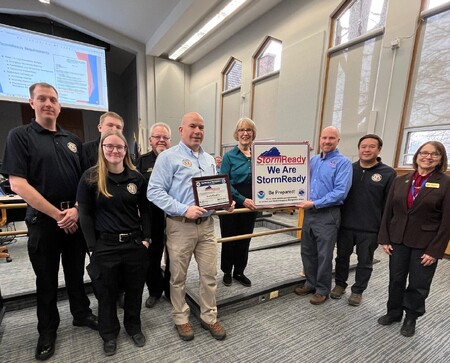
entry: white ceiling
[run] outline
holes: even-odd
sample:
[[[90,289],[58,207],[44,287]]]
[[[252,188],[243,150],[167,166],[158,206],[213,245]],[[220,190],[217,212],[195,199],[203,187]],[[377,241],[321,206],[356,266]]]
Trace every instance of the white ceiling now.
[[[164,57],[176,47],[186,40],[193,31],[198,29],[230,0],[51,0],[51,5],[44,5],[35,0],[1,0],[0,5],[0,12],[14,14],[45,16],[105,41],[117,47],[129,50],[137,49],[136,47],[127,49],[127,45],[134,42],[139,46],[143,44],[146,54],[160,57]],[[184,63],[191,64],[202,57],[230,37],[268,11],[282,0],[249,0],[232,17],[224,22],[214,31],[205,37],[179,60]],[[100,32],[93,29],[92,22],[100,26],[104,31]],[[117,35],[108,37],[106,33]]]

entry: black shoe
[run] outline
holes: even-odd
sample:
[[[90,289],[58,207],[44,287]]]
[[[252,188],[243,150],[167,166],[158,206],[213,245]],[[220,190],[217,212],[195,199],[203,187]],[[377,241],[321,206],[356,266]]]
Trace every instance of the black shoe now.
[[[121,292],[123,293],[119,293],[119,295],[117,301],[118,306],[123,309],[124,307],[124,297],[125,293]]]
[[[117,349],[117,343],[116,339],[111,339],[113,340],[104,341],[103,346],[104,352],[106,356],[111,356],[115,354]]]
[[[396,317],[394,317],[388,314],[385,314],[387,315],[382,316],[378,319],[378,323],[381,325],[385,326],[390,325],[395,322],[399,322],[402,320],[402,316]]]
[[[146,340],[145,336],[141,333],[138,333],[131,336],[131,337],[134,343],[137,347],[142,347],[146,344]]]
[[[35,358],[38,360],[46,360],[53,356],[55,351],[55,340],[57,339],[47,339],[39,338],[35,353]]]
[[[149,296],[146,301],[145,304],[146,307],[149,308],[153,308],[158,300],[159,300],[159,297]]]
[[[232,278],[231,273],[224,273],[223,280],[223,284],[226,286],[231,286],[232,284]]]
[[[251,281],[243,274],[237,275],[239,274],[234,274],[233,277],[236,280],[244,286],[246,287],[250,287],[251,285]]]
[[[74,319],[73,321],[73,325],[75,326],[82,327],[88,327],[93,330],[98,330],[98,321],[97,316],[91,313],[91,314],[86,317],[86,318],[82,320],[78,320]]]
[[[414,335],[415,333],[416,320],[417,319],[413,318],[406,317],[400,331],[402,335],[406,337],[410,337]]]

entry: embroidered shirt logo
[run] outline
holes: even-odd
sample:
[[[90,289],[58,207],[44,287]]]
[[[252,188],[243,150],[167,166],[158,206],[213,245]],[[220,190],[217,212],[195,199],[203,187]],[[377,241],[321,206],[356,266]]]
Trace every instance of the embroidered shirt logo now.
[[[78,152],[77,151],[77,147],[76,144],[72,142],[68,142],[67,145],[68,149],[74,153]]]
[[[380,182],[382,179],[382,175],[377,173],[373,174],[371,178],[372,180],[372,181],[376,182]]]
[[[190,167],[192,166],[192,162],[191,161],[187,159],[183,159],[182,161],[182,165],[186,167]]]
[[[130,183],[127,185],[127,189],[129,193],[134,195],[135,194],[137,193],[137,187],[134,183]]]

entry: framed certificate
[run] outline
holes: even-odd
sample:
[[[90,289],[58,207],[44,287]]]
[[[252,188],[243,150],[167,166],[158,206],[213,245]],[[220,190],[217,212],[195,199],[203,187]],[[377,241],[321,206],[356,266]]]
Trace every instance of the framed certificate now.
[[[228,175],[215,175],[213,176],[209,176],[192,178],[192,182],[195,200],[197,206],[210,210],[221,209],[225,209],[231,206],[232,202],[229,177]]]

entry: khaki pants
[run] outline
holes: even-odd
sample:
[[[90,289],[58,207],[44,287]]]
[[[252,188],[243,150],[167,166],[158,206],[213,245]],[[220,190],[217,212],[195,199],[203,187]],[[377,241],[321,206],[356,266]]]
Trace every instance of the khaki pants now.
[[[217,270],[217,245],[214,233],[214,225],[213,218],[211,217],[204,222],[198,225],[194,223],[186,223],[168,218],[166,220],[167,247],[170,259],[170,270],[171,274],[170,283],[170,292],[172,307],[172,314],[175,325],[186,324],[189,320],[189,308],[185,300],[185,285],[187,272],[192,255],[194,255],[198,265],[200,284],[199,298],[201,315],[200,316],[203,321],[209,324],[215,323],[217,319],[216,292],[217,284],[216,280]]]

